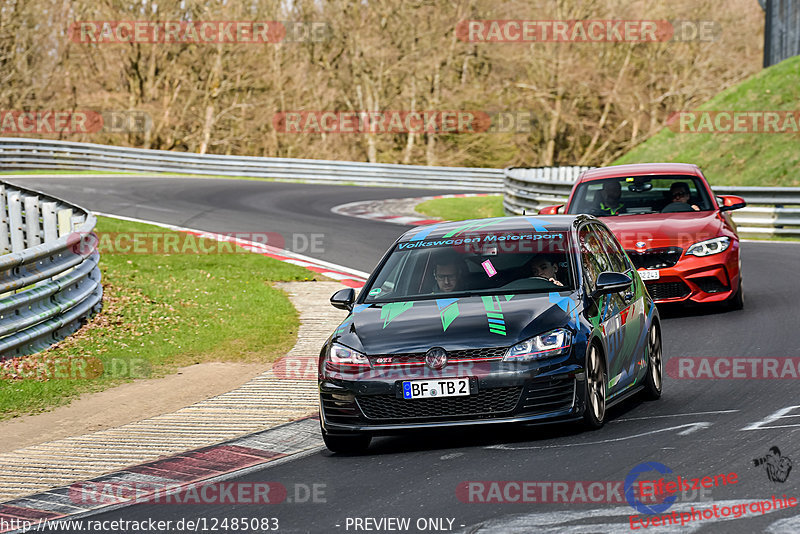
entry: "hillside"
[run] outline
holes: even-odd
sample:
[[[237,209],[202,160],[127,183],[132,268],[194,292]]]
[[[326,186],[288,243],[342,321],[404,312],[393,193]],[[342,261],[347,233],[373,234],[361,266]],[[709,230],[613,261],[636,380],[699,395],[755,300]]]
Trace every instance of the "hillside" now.
[[[792,133],[793,123],[789,122],[783,133],[675,133],[680,128],[677,123],[663,130],[619,159],[614,164],[661,161],[695,163],[700,166],[712,184],[759,186],[800,186],[800,133]],[[787,60],[762,71],[743,82],[723,91],[694,111],[712,110],[719,111],[794,111],[795,120],[800,114],[800,56]],[[785,117],[781,117],[781,126]]]

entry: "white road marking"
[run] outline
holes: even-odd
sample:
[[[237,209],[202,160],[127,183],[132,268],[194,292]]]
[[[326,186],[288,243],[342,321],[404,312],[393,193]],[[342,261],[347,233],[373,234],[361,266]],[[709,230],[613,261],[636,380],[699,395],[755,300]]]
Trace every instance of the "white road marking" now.
[[[609,421],[609,424],[622,422],[654,419],[659,418],[666,418],[690,416],[716,414],[735,413],[741,410],[720,410],[718,411],[695,412],[687,413],[657,415],[646,417],[626,418]]]
[[[594,445],[623,441],[636,438],[659,433],[687,428],[683,432],[679,432],[678,435],[686,435],[697,430],[709,428],[713,423],[707,422],[696,422],[677,426],[660,429],[623,437],[590,442],[553,445],[531,446],[513,446],[504,444],[492,445],[484,448],[488,449],[513,450],[529,450],[555,448]]]
[[[741,429],[741,431],[750,430],[761,430],[768,429],[787,428],[800,427],[800,424],[764,426],[779,419],[800,416],[800,414],[790,414],[788,413],[796,409],[800,409],[800,405],[795,405],[782,408],[758,422],[749,425]]]
[[[648,518],[652,516],[639,516],[631,506],[610,507],[576,511],[570,510],[510,515],[489,520],[479,524],[468,526],[463,532],[467,533],[502,532],[506,534],[527,534],[531,532],[551,534],[561,534],[616,533],[631,534],[630,517],[635,516]],[[641,530],[662,533],[691,533],[709,525],[730,521],[741,521],[751,518],[757,518],[767,514],[747,513],[738,519],[732,516],[707,519],[675,525],[652,527]],[[708,502],[690,502],[676,504],[660,516],[676,512],[689,512],[693,508],[697,510],[706,509],[715,505],[720,509],[740,505],[748,505],[756,500],[737,499]],[[773,522],[768,531],[773,534],[795,533],[800,525],[800,520],[796,517]],[[772,513],[781,510],[771,510],[766,513]]]

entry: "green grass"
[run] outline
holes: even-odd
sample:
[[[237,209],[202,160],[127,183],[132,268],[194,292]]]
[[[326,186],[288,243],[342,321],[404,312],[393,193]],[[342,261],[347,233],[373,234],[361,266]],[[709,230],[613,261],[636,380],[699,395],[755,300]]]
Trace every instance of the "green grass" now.
[[[424,215],[451,221],[479,218],[485,218],[505,216],[502,204],[502,194],[480,197],[450,198],[435,199],[423,202],[415,207],[416,211]]]
[[[616,161],[615,164],[646,162],[684,162],[698,164],[712,185],[783,186],[800,186],[800,133],[734,133],[730,134],[690,133],[678,133],[666,128]],[[800,84],[797,79],[800,68],[800,55],[766,69],[738,85],[726,89],[698,108],[699,110],[770,111],[800,111]]]
[[[8,360],[0,368],[0,419],[44,411],[65,403],[82,393],[103,390],[134,378],[169,374],[178,367],[207,361],[246,362],[271,362],[285,354],[295,341],[299,323],[297,313],[283,292],[270,286],[273,281],[305,280],[314,276],[309,271],[240,249],[237,254],[111,254],[100,248],[104,291],[104,310],[75,335],[41,353],[16,360],[16,365],[49,365],[63,376],[82,377],[78,379],[11,379]],[[102,232],[142,232],[175,233],[155,226],[99,217],[97,229],[102,238]],[[70,366],[52,367],[52,362],[73,361]]]

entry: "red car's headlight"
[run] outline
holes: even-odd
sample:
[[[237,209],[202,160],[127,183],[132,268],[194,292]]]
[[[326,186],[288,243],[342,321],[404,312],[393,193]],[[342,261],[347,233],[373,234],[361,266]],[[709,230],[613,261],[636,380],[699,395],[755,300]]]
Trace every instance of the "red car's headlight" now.
[[[730,245],[730,238],[726,236],[723,236],[699,242],[690,246],[686,253],[688,255],[694,255],[698,257],[708,256],[724,252]]]

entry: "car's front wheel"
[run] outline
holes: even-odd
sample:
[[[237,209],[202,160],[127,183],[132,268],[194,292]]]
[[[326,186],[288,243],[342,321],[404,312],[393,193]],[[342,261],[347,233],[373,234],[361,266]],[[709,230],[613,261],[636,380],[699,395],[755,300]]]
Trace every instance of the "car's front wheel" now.
[[[648,359],[648,366],[644,389],[644,396],[650,400],[655,400],[660,398],[662,393],[663,368],[662,349],[660,332],[657,325],[653,323],[650,328],[648,335],[647,353]]]
[[[367,434],[340,435],[336,434],[330,434],[322,428],[322,434],[323,440],[327,448],[332,452],[336,453],[353,454],[363,452],[368,448],[371,441],[371,436]]]
[[[586,405],[584,413],[584,424],[593,430],[602,427],[605,421],[606,397],[606,376],[605,367],[602,356],[595,343],[591,344],[587,355],[586,368]]]

